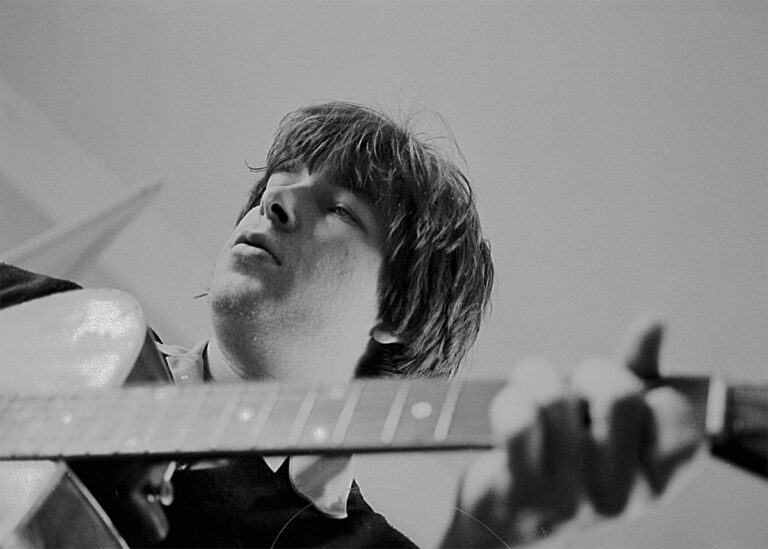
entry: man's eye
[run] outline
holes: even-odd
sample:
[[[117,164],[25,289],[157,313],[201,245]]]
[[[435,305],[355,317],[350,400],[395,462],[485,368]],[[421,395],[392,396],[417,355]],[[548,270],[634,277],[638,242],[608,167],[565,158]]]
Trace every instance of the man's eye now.
[[[329,209],[332,213],[343,219],[357,224],[358,221],[354,214],[348,209],[345,206],[336,204]]]

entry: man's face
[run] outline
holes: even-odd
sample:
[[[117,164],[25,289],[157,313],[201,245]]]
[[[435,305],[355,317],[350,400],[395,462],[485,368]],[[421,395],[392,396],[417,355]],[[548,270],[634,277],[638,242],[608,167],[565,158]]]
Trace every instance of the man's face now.
[[[260,205],[248,212],[226,242],[215,267],[210,293],[216,338],[228,358],[251,376],[265,376],[288,380],[317,381],[345,381],[352,377],[357,360],[363,354],[370,330],[376,325],[378,309],[378,282],[382,259],[382,230],[374,210],[362,198],[322,177],[304,170],[298,173],[277,172],[271,176]]]

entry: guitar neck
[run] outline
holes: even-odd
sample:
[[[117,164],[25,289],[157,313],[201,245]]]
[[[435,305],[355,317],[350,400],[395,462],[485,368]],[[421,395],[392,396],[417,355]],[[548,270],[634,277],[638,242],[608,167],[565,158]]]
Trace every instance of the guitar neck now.
[[[494,444],[487,412],[489,403],[504,385],[500,381],[356,380],[349,384],[324,387],[301,387],[258,383],[185,385],[149,385],[54,395],[38,394],[0,395],[0,459],[38,459],[137,456],[188,458],[249,453],[271,455],[352,452],[415,451],[489,448]],[[765,388],[727,387],[708,378],[680,377],[663,379],[663,383],[687,393],[712,441],[714,453],[768,477],[765,454],[768,407]]]
[[[280,454],[483,448],[492,446],[486,406],[503,385],[495,381],[452,383],[428,380],[359,380],[346,385],[323,387],[301,387],[262,383],[134,386],[115,389],[52,395],[0,395],[0,459],[75,458],[93,456],[144,455],[195,457],[244,453]]]

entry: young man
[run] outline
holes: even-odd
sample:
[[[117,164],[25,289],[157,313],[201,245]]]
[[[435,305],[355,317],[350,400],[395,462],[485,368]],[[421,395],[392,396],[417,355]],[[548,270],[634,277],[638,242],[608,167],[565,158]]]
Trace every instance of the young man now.
[[[160,345],[178,383],[259,380],[310,383],[346,382],[357,376],[449,376],[455,373],[477,334],[490,294],[493,276],[489,247],[482,235],[470,185],[462,172],[433,148],[377,111],[356,105],[335,103],[303,108],[285,117],[238,223],[217,260],[208,296],[214,333],[190,351]],[[508,388],[494,401],[491,411],[499,445],[468,470],[461,484],[456,517],[443,539],[446,546],[499,546],[534,541],[584,519],[586,507],[599,517],[621,515],[632,499],[655,499],[696,447],[698,436],[683,399],[664,389],[647,392],[627,367],[640,374],[655,374],[661,332],[654,327],[641,333],[625,364],[594,360],[579,367],[568,383],[542,362],[524,362],[512,371]],[[353,480],[349,457],[293,457],[277,461],[256,457],[183,464],[172,480],[177,494],[165,510],[154,497],[144,497],[147,485],[157,484],[157,470],[129,475],[119,486],[100,490],[109,509],[125,499],[135,511],[120,520],[127,531],[146,531],[167,546],[314,546],[359,547],[410,546],[410,541],[369,508]]]

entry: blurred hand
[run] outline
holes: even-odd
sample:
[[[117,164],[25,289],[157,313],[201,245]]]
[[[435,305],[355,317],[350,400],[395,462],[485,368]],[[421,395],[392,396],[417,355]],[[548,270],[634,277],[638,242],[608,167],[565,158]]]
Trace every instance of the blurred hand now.
[[[528,543],[563,534],[593,521],[623,516],[658,499],[695,454],[703,436],[684,397],[669,388],[646,390],[641,378],[657,377],[662,331],[659,324],[646,325],[632,340],[625,359],[618,363],[601,359],[585,361],[576,367],[569,379],[564,379],[552,365],[541,359],[530,359],[517,364],[511,371],[508,383],[491,405],[491,420],[498,445],[470,466],[461,484],[457,512],[444,541],[446,547],[497,547]]]
[[[169,474],[169,462],[153,463],[140,460],[89,460],[81,462],[72,462],[70,466],[103,508],[119,532],[130,546],[149,546],[161,541],[168,535],[169,525],[163,508],[163,504],[169,504],[172,496]]]

